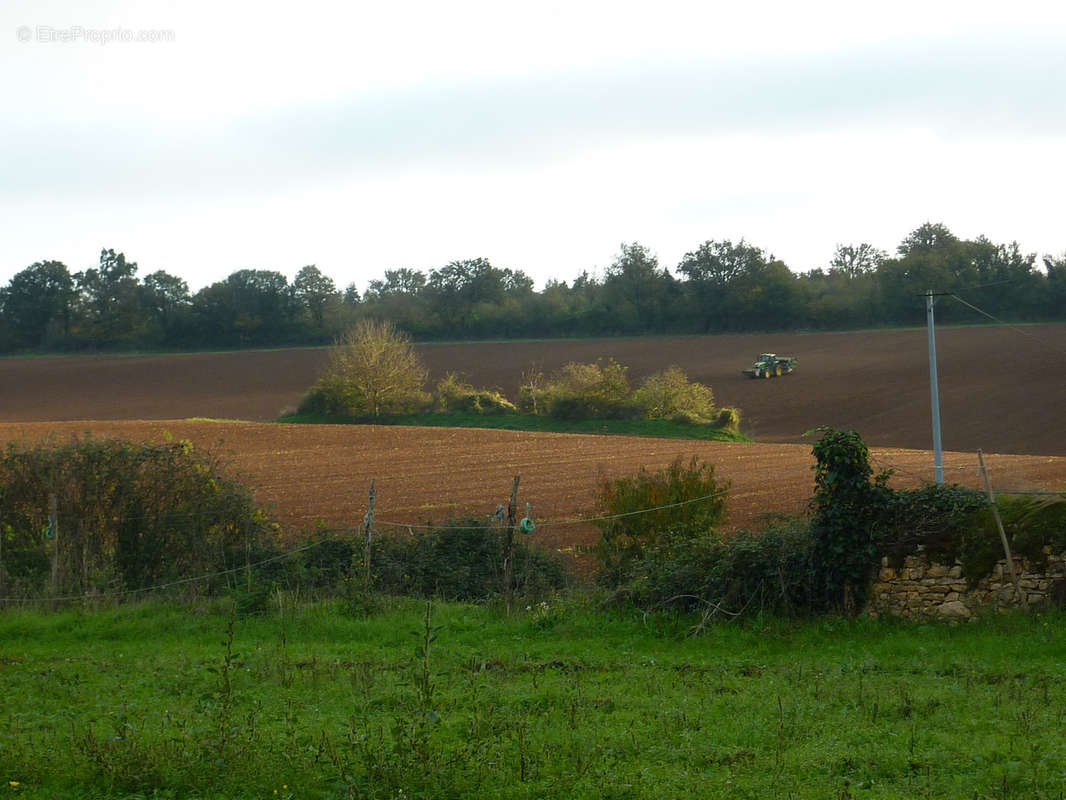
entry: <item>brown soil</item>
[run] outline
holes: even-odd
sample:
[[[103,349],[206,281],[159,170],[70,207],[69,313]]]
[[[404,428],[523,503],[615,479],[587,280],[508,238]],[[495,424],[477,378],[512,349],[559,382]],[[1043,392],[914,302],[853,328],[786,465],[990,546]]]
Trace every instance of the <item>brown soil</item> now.
[[[566,362],[612,357],[629,367],[634,380],[671,364],[679,364],[692,378],[713,386],[719,405],[740,407],[744,431],[761,442],[799,442],[804,431],[823,425],[857,430],[870,445],[927,449],[932,448],[926,330],[922,329],[869,332],[521,342],[428,344],[419,346],[434,379],[453,369],[480,386],[499,387],[514,397],[523,372],[535,363],[546,372]],[[324,364],[326,350],[314,349],[158,356],[0,359],[0,421],[103,419],[164,419],[200,417],[269,421],[297,404]],[[937,341],[944,448],[951,450],[1066,455],[1066,358],[1066,324],[1019,327],[941,328]],[[767,381],[746,379],[741,372],[758,353],[767,350],[799,357],[799,368],[791,375]]]
[[[188,418],[268,420],[295,406],[326,360],[324,349],[154,356],[0,359],[0,441],[93,433],[159,441],[166,432],[221,451],[284,521],[305,528],[320,520],[334,527],[357,526],[365,512],[370,478],[376,478],[378,521],[384,526],[439,521],[462,514],[488,514],[507,500],[513,475],[521,475],[520,501],[530,502],[539,525],[533,538],[559,550],[592,542],[596,529],[580,520],[595,515],[595,490],[603,477],[615,477],[697,455],[716,465],[719,477],[732,482],[729,504],[731,526],[754,527],[763,513],[803,511],[812,491],[810,444],[802,432],[823,425],[857,430],[872,447],[877,466],[896,468],[895,486],[913,486],[932,479],[927,347],[924,329],[879,332],[420,345],[433,379],[453,369],[481,386],[498,386],[513,397],[524,373],[533,363],[546,372],[566,362],[612,357],[629,366],[634,380],[673,363],[714,388],[719,404],[740,407],[745,431],[760,443],[735,444],[635,438],[362,426],[286,426],[247,422],[208,422]],[[1066,324],[1023,328],[955,328],[938,332],[943,432],[948,479],[980,488],[975,450],[985,450],[996,490],[1066,489],[1066,427],[1064,423]],[[797,372],[779,379],[753,381],[740,374],[757,353],[768,350],[799,357]]]
[[[159,442],[168,434],[221,454],[256,491],[257,498],[298,529],[311,529],[318,520],[336,528],[358,527],[365,513],[370,479],[376,479],[376,518],[382,530],[472,514],[484,517],[508,499],[513,475],[520,475],[520,506],[529,501],[538,526],[532,540],[564,552],[595,541],[596,529],[584,520],[596,514],[595,492],[601,479],[662,467],[676,458],[698,456],[715,464],[718,477],[731,483],[728,505],[731,527],[754,527],[766,513],[801,513],[813,491],[810,445],[695,442],[662,439],[377,426],[313,426],[171,420],[38,423],[0,423],[0,441],[16,440],[27,443],[49,437],[63,441],[87,433]],[[996,489],[1062,490],[1066,474],[1066,458],[991,454],[986,457]],[[931,458],[927,452],[879,447],[872,452],[878,468],[895,468],[895,486],[915,486],[931,478]],[[976,458],[972,453],[946,453],[945,462],[950,480],[981,487]]]

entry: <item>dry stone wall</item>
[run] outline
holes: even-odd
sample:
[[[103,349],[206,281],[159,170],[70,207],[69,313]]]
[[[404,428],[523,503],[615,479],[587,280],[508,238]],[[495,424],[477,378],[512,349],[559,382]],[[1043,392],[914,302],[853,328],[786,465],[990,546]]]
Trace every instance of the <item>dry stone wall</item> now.
[[[1018,583],[1017,592],[1004,559],[1000,560],[989,575],[983,577],[971,586],[960,563],[945,565],[931,562],[920,549],[915,555],[906,557],[901,568],[892,568],[885,557],[871,588],[868,612],[871,616],[886,615],[917,618],[965,619],[973,616],[981,607],[1028,607],[1050,605],[1061,606],[1066,598],[1066,556],[1048,555],[1047,564],[1037,571],[1026,559],[1015,557],[1014,562]]]

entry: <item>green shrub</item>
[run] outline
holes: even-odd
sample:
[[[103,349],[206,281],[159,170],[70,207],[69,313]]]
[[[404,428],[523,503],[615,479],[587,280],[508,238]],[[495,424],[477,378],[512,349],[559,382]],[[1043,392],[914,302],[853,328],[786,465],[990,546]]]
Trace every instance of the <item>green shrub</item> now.
[[[1046,548],[1056,555],[1066,552],[1066,497],[1005,497],[1001,496],[996,499],[1003,518],[1004,527],[1008,530],[1013,553],[1022,556],[1039,568],[1047,564]],[[991,513],[987,509],[982,516],[987,526]]]
[[[878,535],[878,555],[888,557],[890,566],[899,569],[905,557],[914,553],[920,545],[932,560],[950,565],[967,550],[972,552],[971,567],[984,575],[992,564],[982,564],[983,556],[973,551],[978,540],[972,539],[968,544],[965,531],[978,525],[975,515],[988,505],[987,497],[981,492],[954,484],[931,484],[912,490],[897,490],[888,495]],[[1002,558],[1002,546],[995,531],[994,551]]]
[[[676,366],[672,366],[665,370],[647,377],[633,395],[633,404],[642,411],[644,417],[650,419],[672,419],[693,424],[709,424],[715,416],[714,396],[710,387],[696,382],[690,382],[683,370]]]
[[[453,373],[448,373],[437,385],[434,392],[434,409],[443,413],[476,414],[510,414],[517,413],[517,407],[503,396],[500,392],[475,388],[470,384],[461,380]]]
[[[615,419],[637,418],[641,416],[640,410],[633,401],[626,368],[610,358],[606,363],[569,363],[558,370],[547,380],[537,399],[537,407],[541,413],[560,419],[585,419],[592,418]],[[527,409],[532,397],[527,393],[522,404]]]
[[[636,565],[652,551],[675,548],[687,539],[706,537],[725,518],[728,483],[716,480],[713,466],[694,457],[686,466],[680,457],[667,467],[651,473],[643,468],[634,476],[603,480],[599,495],[599,510],[605,518],[596,523],[601,532],[595,550],[599,564],[598,581],[609,586],[618,586],[629,580]]]
[[[197,452],[188,441],[155,445],[118,440],[85,438],[66,444],[25,448],[11,443],[0,457],[0,532],[4,539],[0,557],[0,581],[8,580],[7,593],[34,595],[47,591],[51,564],[56,562],[59,594],[85,594],[121,589],[135,589],[243,564],[252,550],[271,540],[276,528],[256,506],[250,492],[225,474],[217,457]],[[49,524],[50,504],[55,497],[55,526]]]
[[[373,588],[383,593],[427,597],[439,597],[451,600],[482,600],[500,595],[503,589],[504,529],[481,519],[458,519],[437,527],[405,534],[394,534],[375,538],[372,543],[371,559]],[[571,576],[561,560],[516,538],[513,547],[513,578],[517,593],[532,597],[547,595],[569,584]],[[357,574],[362,575],[363,550],[357,545],[352,560]]]
[[[820,428],[822,435],[812,448],[815,459],[815,493],[811,503],[814,512],[812,523],[814,566],[822,583],[823,602],[826,607],[855,614],[864,604],[869,575],[879,556],[879,538],[883,535],[886,513],[893,495],[886,485],[890,473],[881,473],[871,482],[873,470],[870,465],[868,448],[856,432]]]
[[[986,495],[982,492],[957,485],[930,485],[916,490],[895,492],[892,499],[888,531],[883,537],[880,550],[896,568],[921,545],[930,560],[946,564],[960,561],[969,584],[973,585],[991,572],[995,564],[1005,557],[1002,540]],[[1026,559],[1038,569],[1047,563],[1046,547],[1057,554],[1066,551],[1066,499],[1023,497],[997,497],[997,505],[1012,554]]]
[[[646,378],[635,391],[630,386],[625,367],[610,359],[593,363],[568,363],[546,379],[535,367],[524,374],[518,397],[518,409],[523,412],[568,420],[591,419],[666,419],[696,425],[710,425],[718,416],[711,387],[695,382],[690,382],[683,370],[675,365]],[[739,414],[721,418],[724,424],[736,430],[739,423]]]
[[[808,523],[803,519],[782,517],[773,520],[757,533],[744,530],[723,536],[713,531],[683,535],[670,531],[665,535],[666,545],[647,551],[642,559],[632,563],[627,581],[616,591],[615,599],[624,599],[645,608],[670,607],[729,615],[767,612],[788,615],[809,613],[818,581],[811,567],[811,538]]]
[[[741,418],[739,409],[732,407],[718,408],[714,424],[716,428],[729,431],[738,432]]]
[[[301,402],[298,411],[302,414],[321,414],[373,419],[419,411],[428,404],[429,398],[422,390],[427,373],[412,345],[410,338],[390,323],[365,320],[348,331],[332,349],[324,372]]]

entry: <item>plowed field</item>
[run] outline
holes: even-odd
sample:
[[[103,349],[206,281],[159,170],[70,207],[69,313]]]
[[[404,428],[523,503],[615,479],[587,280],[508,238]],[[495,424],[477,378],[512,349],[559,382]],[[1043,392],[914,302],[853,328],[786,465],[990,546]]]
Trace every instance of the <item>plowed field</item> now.
[[[50,436],[65,440],[91,429],[97,436],[116,436],[159,442],[168,434],[222,454],[257,492],[257,498],[297,528],[310,528],[318,519],[337,527],[358,526],[366,510],[370,478],[376,481],[376,514],[380,527],[400,527],[467,514],[487,515],[508,498],[513,475],[521,475],[520,503],[530,502],[538,527],[531,539],[561,552],[595,540],[595,527],[581,520],[595,515],[595,490],[600,478],[632,474],[642,465],[652,469],[696,455],[716,465],[717,475],[731,484],[728,503],[731,527],[753,527],[764,513],[802,513],[812,490],[810,445],[697,442],[631,437],[610,437],[497,431],[371,426],[310,426],[173,420],[165,421],[30,423],[0,423],[0,440],[31,441]],[[1063,489],[1066,458],[990,454],[987,458],[997,489]],[[877,466],[896,468],[895,486],[914,486],[931,477],[931,455],[921,451],[882,448],[873,451]],[[944,460],[951,479],[980,487],[975,455],[949,452]]]
[[[740,407],[743,431],[762,442],[799,442],[804,431],[822,425],[858,430],[869,445],[931,449],[928,352],[925,329],[871,332],[447,344],[427,344],[419,347],[434,380],[450,370],[464,373],[475,385],[500,387],[513,398],[525,370],[535,363],[546,372],[567,362],[611,357],[628,366],[634,380],[675,363],[714,390],[719,405]],[[0,359],[0,421],[103,419],[164,419],[203,417],[266,421],[297,405],[325,362],[325,349],[286,350],[164,356]],[[947,450],[1066,455],[1066,324],[1006,328],[1002,326],[941,329],[937,336],[944,446]],[[763,350],[800,358],[796,373],[768,381],[746,379],[740,372]]]
[[[285,426],[248,422],[205,422],[186,419],[198,417],[263,421],[296,405],[325,362],[324,348],[160,356],[0,359],[0,441],[93,433],[160,441],[164,432],[219,450],[281,518],[300,527],[322,520],[336,526],[357,525],[365,512],[370,478],[376,478],[378,521],[401,526],[468,513],[488,514],[507,499],[513,475],[521,474],[520,501],[530,502],[539,525],[533,538],[559,549],[591,541],[595,529],[579,520],[593,516],[598,481],[696,455],[715,463],[720,477],[731,482],[730,521],[734,527],[753,526],[763,513],[802,511],[812,491],[810,443],[801,439],[804,431],[822,425],[858,430],[872,447],[878,466],[896,468],[895,485],[916,485],[932,476],[927,346],[924,329],[880,332],[421,345],[432,379],[454,370],[482,386],[497,386],[513,396],[525,370],[535,363],[546,372],[564,363],[611,357],[628,366],[634,380],[674,363],[713,388],[719,403],[742,409],[744,431],[759,441],[751,445],[653,439],[365,426]],[[980,486],[975,451],[985,450],[996,489],[1066,490],[1066,325],[944,329],[937,334],[947,479]],[[800,358],[797,372],[779,379],[751,381],[740,374],[758,352],[770,350]]]

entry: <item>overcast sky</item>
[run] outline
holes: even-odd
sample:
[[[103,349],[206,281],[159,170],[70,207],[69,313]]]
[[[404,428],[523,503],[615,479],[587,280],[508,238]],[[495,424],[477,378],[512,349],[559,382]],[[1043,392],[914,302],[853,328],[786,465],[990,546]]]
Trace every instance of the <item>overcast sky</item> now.
[[[891,252],[907,233],[925,221],[944,222],[959,236],[1019,241],[1026,252],[1066,252],[1066,4],[1045,2],[888,3],[750,2],[486,2],[409,0],[398,2],[63,2],[4,0],[0,15],[0,286],[35,260],[56,259],[76,271],[95,264],[101,247],[124,251],[146,273],[163,268],[198,289],[242,268],[275,269],[292,278],[302,265],[315,264],[341,287],[380,277],[390,267],[435,268],[457,259],[484,257],[544,281],[603,271],[624,242],[640,241],[670,268],[706,239],[746,239],[801,271],[827,265],[837,244],[866,241]]]

